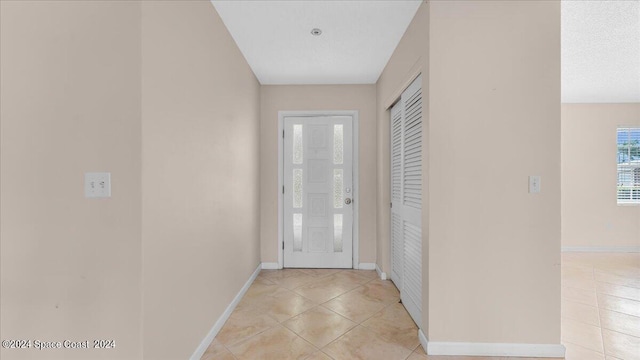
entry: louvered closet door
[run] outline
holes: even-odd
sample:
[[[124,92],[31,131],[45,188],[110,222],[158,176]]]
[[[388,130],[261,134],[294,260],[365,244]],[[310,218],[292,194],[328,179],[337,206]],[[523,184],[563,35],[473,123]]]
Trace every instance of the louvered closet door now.
[[[392,206],[391,211],[391,255],[392,259],[391,278],[398,288],[402,288],[404,257],[404,248],[402,234],[402,207],[400,206],[402,197],[402,102],[400,101],[393,106],[391,110],[391,185]]]
[[[422,196],[422,104],[421,77],[418,77],[403,93],[399,101],[391,110],[391,183],[392,187],[391,236],[392,267],[391,278],[400,290],[402,302],[418,326],[421,326],[422,284],[422,236],[421,232]]]

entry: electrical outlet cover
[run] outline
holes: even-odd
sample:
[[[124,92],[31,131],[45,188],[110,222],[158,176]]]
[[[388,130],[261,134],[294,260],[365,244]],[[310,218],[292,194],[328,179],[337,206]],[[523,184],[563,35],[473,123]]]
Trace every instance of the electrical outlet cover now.
[[[529,193],[540,193],[541,191],[541,177],[539,176],[529,176]]]
[[[110,173],[106,172],[91,172],[89,173],[85,173],[84,182],[84,190],[86,198],[106,198],[111,197]]]

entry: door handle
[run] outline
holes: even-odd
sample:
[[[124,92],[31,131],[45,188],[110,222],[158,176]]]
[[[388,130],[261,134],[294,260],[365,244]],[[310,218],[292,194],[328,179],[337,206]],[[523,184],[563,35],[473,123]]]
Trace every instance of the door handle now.
[[[347,204],[347,205],[351,204],[352,200],[351,198],[346,198],[345,200],[345,204]]]

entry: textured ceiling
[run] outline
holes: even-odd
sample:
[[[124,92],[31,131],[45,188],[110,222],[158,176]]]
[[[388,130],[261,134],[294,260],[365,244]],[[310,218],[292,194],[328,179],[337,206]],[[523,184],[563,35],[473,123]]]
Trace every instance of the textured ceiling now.
[[[263,84],[362,84],[375,83],[419,6],[421,0],[362,0],[352,1],[282,0],[211,0],[259,80]],[[562,0],[562,101],[578,103],[601,102],[640,102],[640,0]],[[318,38],[311,35],[310,30],[317,27],[324,32]]]
[[[212,0],[213,4],[247,61],[262,84],[368,84],[375,83],[420,5],[420,0],[317,1],[276,1],[272,0],[252,1],[233,0],[229,1]],[[321,36],[311,36],[312,28],[320,28],[323,32]]]
[[[566,0],[561,3],[562,9],[562,101],[571,103],[640,102],[640,1],[636,0],[582,1]]]

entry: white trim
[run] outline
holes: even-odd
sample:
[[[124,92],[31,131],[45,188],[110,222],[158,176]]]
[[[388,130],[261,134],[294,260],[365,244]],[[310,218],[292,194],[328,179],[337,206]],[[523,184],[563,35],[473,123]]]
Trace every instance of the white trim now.
[[[420,343],[420,344],[425,352],[426,354],[428,347],[428,343],[429,343],[427,338],[423,332],[421,328],[419,328],[418,331],[418,335]]]
[[[636,207],[634,206],[640,206],[640,202],[637,200],[628,200],[630,201],[624,200],[623,199],[621,203],[618,199],[617,206],[627,207],[626,206]]]
[[[284,227],[283,223],[284,219],[284,195],[282,189],[284,185],[284,180],[283,176],[284,168],[284,115],[280,111],[278,114],[278,183],[277,191],[278,195],[278,237],[277,241],[278,255],[278,265],[281,270],[283,267],[283,257],[284,231]]]
[[[353,257],[352,262],[354,267],[359,264],[359,203],[360,205],[359,196],[359,118],[359,111],[351,111],[352,118],[353,140],[352,162],[353,172],[352,176],[353,180],[353,199],[355,206],[354,205],[353,222],[353,227],[352,231],[353,237]]]
[[[363,270],[375,270],[376,268],[376,264],[374,263],[361,263],[358,265],[358,269]]]
[[[580,252],[597,253],[601,252],[622,253],[636,253],[640,252],[640,246],[562,246],[562,252]]]
[[[388,110],[400,99],[401,95],[411,84],[415,79],[423,73],[422,64],[422,57],[419,57],[414,63],[404,77],[406,80],[402,82],[400,86],[389,97],[383,104],[384,105],[384,109]]]
[[[264,262],[261,264],[261,268],[263,269],[274,270],[281,269],[281,268],[277,262]]]
[[[278,203],[278,259],[279,269],[284,268],[283,259],[283,252],[284,232],[283,225],[284,213],[282,188],[284,184],[283,174],[284,168],[283,157],[284,159],[284,146],[283,142],[284,120],[285,117],[295,117],[340,116],[351,116],[353,123],[353,195],[354,210],[353,217],[353,250],[352,265],[354,269],[358,269],[359,263],[359,159],[359,110],[346,110],[344,111],[278,111],[278,118]]]
[[[439,342],[427,341],[425,336],[424,341],[427,342],[427,355],[446,355],[469,356],[500,356],[523,357],[540,357],[563,358],[565,355],[565,347],[560,344],[531,344],[509,343],[474,343],[452,342]],[[422,344],[424,339],[420,338]]]
[[[382,281],[383,280],[387,280],[387,275],[384,271],[383,273],[382,271],[378,265],[379,264],[375,264],[375,269]]]
[[[200,360],[202,356],[210,345],[211,343],[240,301],[255,279],[261,271],[261,264],[258,264],[256,269],[238,293],[215,323],[209,332],[196,349],[190,358],[190,360]]]

